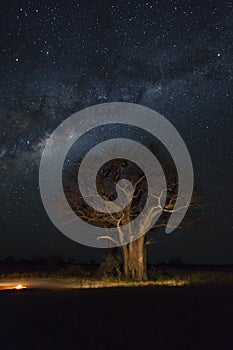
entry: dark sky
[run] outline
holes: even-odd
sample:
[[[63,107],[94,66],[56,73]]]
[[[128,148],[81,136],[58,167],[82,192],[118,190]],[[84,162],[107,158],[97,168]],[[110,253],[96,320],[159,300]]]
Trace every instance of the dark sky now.
[[[10,1],[2,0],[0,6],[0,170],[1,221],[0,232],[0,258],[10,255],[29,257],[37,255],[60,255],[84,261],[99,259],[103,256],[103,250],[84,247],[68,239],[55,228],[49,220],[41,202],[38,185],[38,168],[42,150],[49,135],[62,121],[76,111],[98,103],[118,101],[132,102],[147,106],[162,114],[177,128],[186,143],[193,161],[195,182],[202,192],[206,203],[201,222],[194,226],[168,235],[162,230],[154,234],[155,242],[149,249],[150,262],[165,261],[178,257],[187,262],[216,264],[233,263],[233,226],[232,205],[233,151],[232,130],[233,37],[232,33],[233,1],[186,0],[182,1],[45,1]]]

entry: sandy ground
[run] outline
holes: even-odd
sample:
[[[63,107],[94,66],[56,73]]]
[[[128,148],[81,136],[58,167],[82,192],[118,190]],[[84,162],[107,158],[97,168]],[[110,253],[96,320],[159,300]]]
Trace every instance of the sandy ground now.
[[[62,290],[46,289],[4,290],[0,291],[0,339],[1,349],[34,349],[91,349],[108,349],[163,349],[196,350],[233,349],[233,285],[219,285],[190,286],[180,287],[164,287],[160,286],[152,287],[124,288],[77,289]]]

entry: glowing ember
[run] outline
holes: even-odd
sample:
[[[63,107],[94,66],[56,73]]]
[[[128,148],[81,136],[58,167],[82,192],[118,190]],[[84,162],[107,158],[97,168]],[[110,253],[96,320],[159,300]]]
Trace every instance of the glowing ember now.
[[[20,284],[15,287],[16,290],[20,290],[26,288],[26,287]]]

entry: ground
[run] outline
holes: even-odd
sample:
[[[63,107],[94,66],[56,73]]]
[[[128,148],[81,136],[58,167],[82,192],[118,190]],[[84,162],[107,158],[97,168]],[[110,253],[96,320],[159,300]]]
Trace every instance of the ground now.
[[[0,301],[1,319],[0,323],[1,335],[1,349],[22,349],[69,349],[106,350],[119,349],[163,349],[196,350],[233,349],[233,329],[232,325],[233,311],[233,283],[211,284],[169,287],[165,286],[152,286],[146,287],[83,289],[55,290],[26,289],[21,291],[0,291]]]

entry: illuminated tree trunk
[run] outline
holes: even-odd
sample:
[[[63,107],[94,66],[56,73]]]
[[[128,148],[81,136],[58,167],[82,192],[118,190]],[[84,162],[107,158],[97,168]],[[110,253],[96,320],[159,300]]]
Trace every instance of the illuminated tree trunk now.
[[[146,280],[147,278],[147,270],[146,251],[145,244],[144,246],[145,236],[141,237],[137,240],[122,247],[123,257],[123,269],[124,277],[132,279],[140,280]]]

